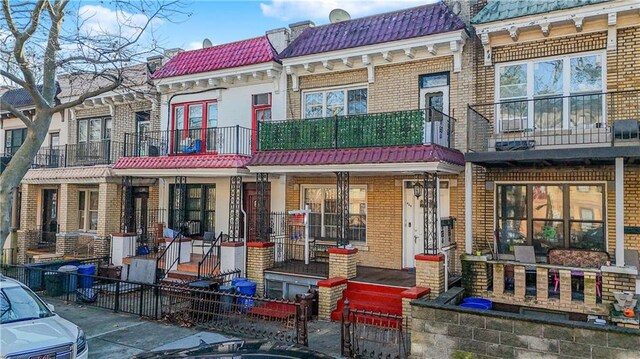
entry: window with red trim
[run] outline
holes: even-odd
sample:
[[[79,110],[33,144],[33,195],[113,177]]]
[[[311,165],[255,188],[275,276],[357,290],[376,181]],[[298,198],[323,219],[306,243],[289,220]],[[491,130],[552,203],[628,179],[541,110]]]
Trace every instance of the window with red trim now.
[[[268,121],[272,119],[271,100],[271,93],[265,93],[261,94],[256,94],[252,95],[252,128],[254,137],[258,126],[258,122],[263,121]],[[257,150],[255,137],[252,143],[252,152],[255,152]]]
[[[218,131],[218,113],[217,102],[209,100],[176,104],[172,105],[172,136],[171,138],[173,153],[186,154],[212,152],[216,152],[216,135]]]

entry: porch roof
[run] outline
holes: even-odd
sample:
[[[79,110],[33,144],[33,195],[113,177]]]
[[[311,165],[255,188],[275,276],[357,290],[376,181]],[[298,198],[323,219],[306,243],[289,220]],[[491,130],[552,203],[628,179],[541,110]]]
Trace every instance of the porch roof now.
[[[268,151],[257,152],[247,165],[252,166],[306,166],[329,165],[373,164],[411,163],[424,162],[442,162],[464,166],[464,155],[459,151],[436,145],[417,145],[413,146],[376,147],[364,148],[327,149],[313,150],[302,150]]]
[[[22,183],[33,184],[48,184],[71,183],[96,183],[108,181],[106,180],[115,176],[110,166],[99,165],[101,166],[74,167],[68,168],[40,169],[30,169],[23,178]]]
[[[206,154],[203,155],[184,155],[151,157],[123,157],[118,160],[114,166],[115,170],[130,169],[223,169],[244,168],[251,157],[240,155],[228,155]]]

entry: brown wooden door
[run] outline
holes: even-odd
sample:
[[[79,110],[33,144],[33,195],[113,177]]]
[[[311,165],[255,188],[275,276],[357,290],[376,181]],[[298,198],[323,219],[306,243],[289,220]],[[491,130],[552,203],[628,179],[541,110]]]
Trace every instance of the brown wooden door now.
[[[249,242],[257,240],[257,225],[258,221],[257,216],[257,204],[258,196],[256,184],[254,181],[249,183],[244,183],[243,198],[243,207],[247,215],[246,222],[247,220],[247,241]],[[266,210],[268,214],[270,211],[270,183],[267,183],[266,200]],[[244,229],[244,223],[241,223],[241,233]],[[244,232],[240,234],[243,236]]]

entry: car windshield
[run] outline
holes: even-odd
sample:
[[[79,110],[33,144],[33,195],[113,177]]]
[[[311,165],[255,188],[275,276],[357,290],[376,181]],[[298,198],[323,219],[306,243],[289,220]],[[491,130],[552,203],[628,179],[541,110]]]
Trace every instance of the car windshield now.
[[[0,289],[0,324],[32,319],[42,318],[54,315],[41,300],[36,295],[22,287],[18,286]]]

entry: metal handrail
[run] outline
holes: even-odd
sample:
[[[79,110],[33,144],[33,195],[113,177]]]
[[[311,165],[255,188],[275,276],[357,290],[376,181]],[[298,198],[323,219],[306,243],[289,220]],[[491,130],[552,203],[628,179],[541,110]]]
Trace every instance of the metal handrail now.
[[[173,248],[175,242],[178,241],[180,244],[180,239],[184,236],[186,226],[181,226],[179,230],[175,234],[171,241],[165,248],[162,252],[156,259],[156,283],[159,283],[162,278],[171,270],[176,263],[179,263],[181,252],[181,246],[178,244],[178,252],[176,257],[169,265],[165,265],[165,267],[163,270],[160,266],[161,261],[163,260],[169,251],[169,250]]]
[[[197,278],[199,279],[203,278],[204,273],[202,273],[202,267],[205,266],[206,261],[211,257],[215,248],[217,262],[206,275],[211,275],[220,267],[221,247],[221,243],[223,235],[223,232],[221,232],[211,245],[209,249],[199,262],[198,261]]]

